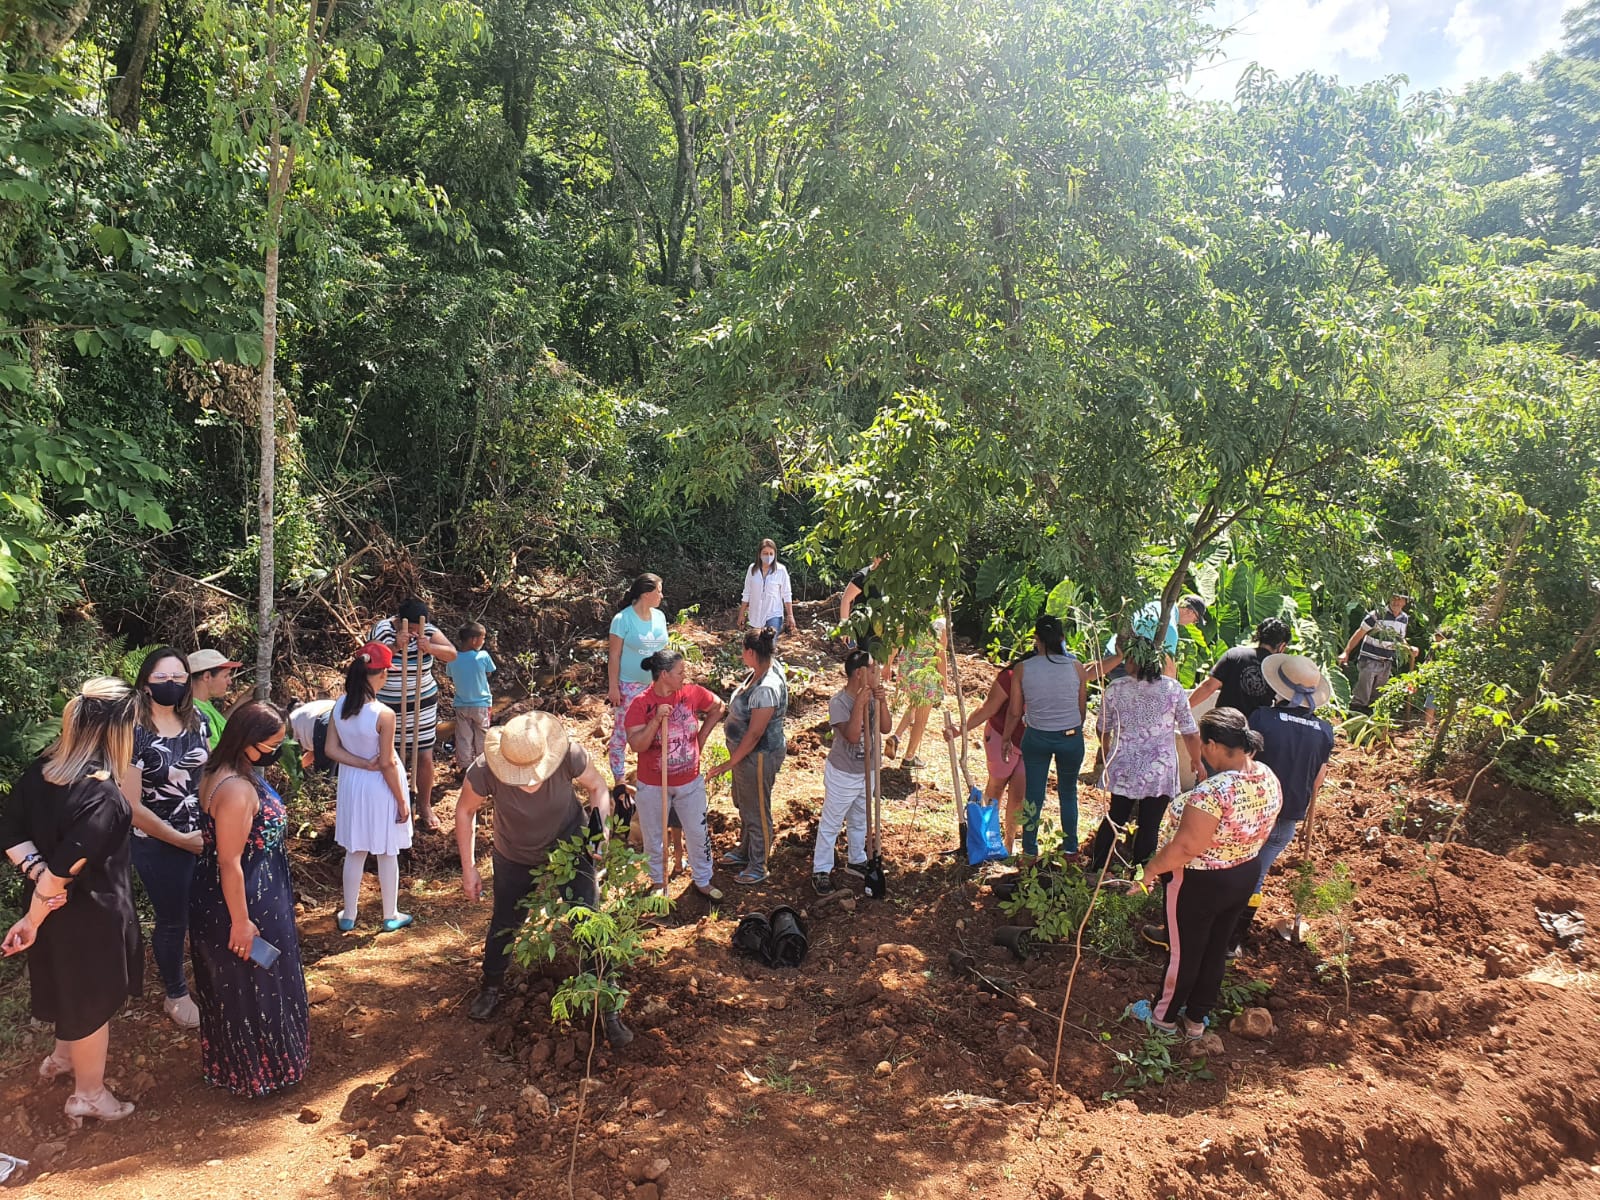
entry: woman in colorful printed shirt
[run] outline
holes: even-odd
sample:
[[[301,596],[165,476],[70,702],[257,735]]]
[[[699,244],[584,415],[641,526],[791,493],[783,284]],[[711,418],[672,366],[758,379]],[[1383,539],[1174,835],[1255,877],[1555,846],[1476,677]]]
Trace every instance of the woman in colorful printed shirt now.
[[[243,1096],[262,1096],[299,1082],[309,1062],[309,1021],[288,860],[284,847],[288,817],[282,800],[261,775],[262,767],[276,760],[286,733],[285,717],[273,706],[253,700],[231,713],[222,738],[208,763],[200,791],[201,828],[205,844],[191,895],[191,943],[200,1021],[202,1061],[205,1082]]]
[[[195,1028],[200,1020],[185,977],[184,958],[188,929],[190,890],[200,849],[198,787],[211,745],[207,723],[197,710],[190,689],[188,664],[177,650],[163,646],[146,655],[135,680],[138,708],[133,754],[134,771],[124,772],[120,785],[133,813],[132,861],[155,913],[152,948],[165,990],[164,1012],[180,1027]]]
[[[915,769],[927,766],[917,755],[932,710],[943,704],[948,678],[947,654],[948,648],[946,622],[942,616],[932,622],[932,635],[925,631],[914,634],[903,653],[899,669],[899,698],[907,704],[895,731],[885,741],[885,752],[890,758],[899,756],[901,738],[907,738],[902,766]]]
[[[704,743],[727,712],[725,706],[707,689],[689,681],[685,659],[677,651],[663,648],[642,661],[641,666],[651,674],[654,682],[631,702],[625,717],[628,741],[637,754],[637,813],[653,882],[664,890],[665,884],[662,838],[662,727],[667,726],[666,767],[668,802],[682,824],[694,889],[711,900],[722,900],[722,892],[713,885],[712,851],[707,816],[706,787],[699,765]]]
[[[1119,639],[1127,672],[1106,685],[1101,704],[1101,722],[1112,738],[1113,748],[1105,765],[1101,784],[1111,793],[1110,809],[1094,837],[1092,867],[1098,873],[1111,853],[1115,831],[1133,818],[1136,826],[1131,839],[1124,835],[1117,850],[1120,859],[1132,869],[1142,865],[1155,851],[1161,823],[1172,797],[1179,792],[1177,738],[1181,734],[1191,766],[1197,769],[1202,752],[1196,724],[1182,684],[1163,673],[1163,655],[1149,638],[1132,635]]]
[[[1202,756],[1212,776],[1172,803],[1161,825],[1162,845],[1146,869],[1144,878],[1164,880],[1169,956],[1160,994],[1154,1002],[1140,1000],[1129,1011],[1165,1031],[1176,1032],[1181,1021],[1186,1038],[1202,1037],[1206,1020],[1218,998],[1235,925],[1255,889],[1258,873],[1256,859],[1274,826],[1283,801],[1278,780],[1269,769],[1253,760],[1264,742],[1237,709],[1219,708],[1208,713],[1198,722]]]

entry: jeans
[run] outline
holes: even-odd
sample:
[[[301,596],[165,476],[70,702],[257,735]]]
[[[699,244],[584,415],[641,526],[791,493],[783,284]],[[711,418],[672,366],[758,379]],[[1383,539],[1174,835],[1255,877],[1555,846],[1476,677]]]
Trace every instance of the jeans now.
[[[1242,945],[1250,930],[1260,905],[1266,877],[1276,860],[1292,841],[1297,831],[1299,822],[1294,819],[1278,819],[1255,861],[1259,868],[1253,893],[1249,898],[1246,909],[1237,920],[1232,941],[1233,945]]]
[[[499,986],[509,965],[508,952],[516,933],[521,927],[526,915],[522,903],[533,889],[535,876],[545,868],[515,863],[496,852],[493,856],[493,910],[485,943],[483,974],[485,986]],[[571,903],[598,909],[598,889],[593,861],[588,855],[579,855],[577,862],[577,872],[573,880],[563,887],[562,895]]]
[[[188,995],[188,988],[184,971],[185,943],[187,938],[190,891],[199,856],[153,837],[132,836],[131,841],[131,859],[155,912],[152,948],[167,998],[176,999]]]
[[[1025,801],[1023,811],[1023,848],[1026,855],[1033,856],[1038,854],[1038,831],[1052,757],[1056,764],[1062,823],[1062,845],[1070,854],[1078,849],[1077,814],[1078,774],[1086,753],[1081,728],[1068,733],[1039,730],[1029,727],[1024,733],[1020,750],[1025,772]]]

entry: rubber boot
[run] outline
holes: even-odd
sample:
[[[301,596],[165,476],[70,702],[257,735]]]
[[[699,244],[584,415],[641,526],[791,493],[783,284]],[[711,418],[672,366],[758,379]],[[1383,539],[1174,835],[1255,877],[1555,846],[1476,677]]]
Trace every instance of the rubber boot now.
[[[619,1049],[625,1047],[634,1040],[634,1034],[620,1019],[615,1013],[607,1013],[602,1016],[603,1031],[608,1043],[612,1048]]]

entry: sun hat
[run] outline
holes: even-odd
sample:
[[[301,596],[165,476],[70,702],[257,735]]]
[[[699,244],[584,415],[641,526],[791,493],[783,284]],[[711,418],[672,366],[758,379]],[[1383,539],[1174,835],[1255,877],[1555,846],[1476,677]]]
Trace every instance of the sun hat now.
[[[1267,657],[1262,664],[1263,675],[1277,696],[1295,706],[1306,706],[1314,710],[1326,704],[1332,696],[1332,685],[1312,659],[1301,655],[1275,654]]]
[[[559,718],[544,712],[529,712],[516,717],[502,726],[491,728],[485,736],[484,753],[488,768],[499,781],[515,786],[535,789],[551,776],[568,751],[569,741],[565,725]]]
[[[201,649],[187,657],[187,668],[191,675],[223,668],[238,668],[242,666],[241,662],[229,659],[216,649]]]
[[[366,644],[358,652],[355,658],[363,660],[371,671],[392,669],[393,659],[393,653],[390,647],[382,643],[373,641]]]

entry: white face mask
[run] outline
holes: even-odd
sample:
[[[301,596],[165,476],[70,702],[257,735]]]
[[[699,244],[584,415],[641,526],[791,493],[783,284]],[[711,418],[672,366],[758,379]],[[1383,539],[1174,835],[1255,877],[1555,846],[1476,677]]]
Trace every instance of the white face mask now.
[[[761,555],[761,561],[764,565],[771,566],[775,560],[775,556],[769,553],[765,553]]]

